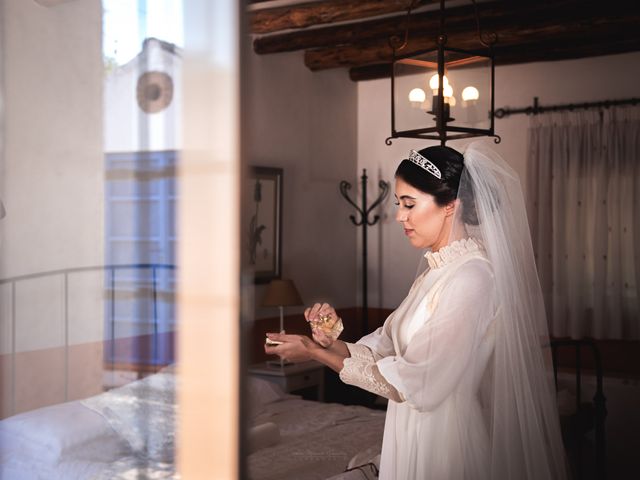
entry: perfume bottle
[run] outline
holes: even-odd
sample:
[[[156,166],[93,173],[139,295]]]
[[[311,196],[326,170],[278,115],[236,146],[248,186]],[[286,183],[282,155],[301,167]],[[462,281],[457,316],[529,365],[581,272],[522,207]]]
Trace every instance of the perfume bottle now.
[[[312,331],[319,330],[326,335],[334,340],[336,340],[344,328],[340,317],[335,318],[330,314],[326,315],[320,315],[315,319],[309,321]]]

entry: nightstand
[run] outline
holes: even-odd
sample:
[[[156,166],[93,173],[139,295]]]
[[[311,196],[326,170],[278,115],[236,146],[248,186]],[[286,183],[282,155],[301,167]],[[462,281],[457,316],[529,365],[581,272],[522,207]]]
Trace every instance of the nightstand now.
[[[314,360],[290,364],[283,367],[270,365],[265,362],[257,364],[250,365],[248,369],[249,374],[277,384],[287,393],[293,393],[304,390],[303,394],[303,398],[307,397],[304,393],[309,389],[314,388],[314,394],[310,399],[320,401],[324,401],[324,365]]]

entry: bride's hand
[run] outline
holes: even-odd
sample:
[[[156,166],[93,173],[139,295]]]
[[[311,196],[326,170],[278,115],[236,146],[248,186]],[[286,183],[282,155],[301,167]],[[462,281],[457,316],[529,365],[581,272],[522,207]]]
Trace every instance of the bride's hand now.
[[[296,335],[280,333],[266,333],[269,339],[282,342],[280,345],[271,345],[265,344],[264,349],[266,354],[275,354],[279,356],[284,360],[293,362],[294,363],[307,361],[312,359],[314,351],[322,348],[305,335]]]
[[[312,336],[314,341],[325,348],[330,347],[338,337],[342,330],[342,322],[340,318],[337,314],[334,308],[327,303],[317,303],[310,307],[304,310],[304,314],[305,318],[310,325],[312,332]]]

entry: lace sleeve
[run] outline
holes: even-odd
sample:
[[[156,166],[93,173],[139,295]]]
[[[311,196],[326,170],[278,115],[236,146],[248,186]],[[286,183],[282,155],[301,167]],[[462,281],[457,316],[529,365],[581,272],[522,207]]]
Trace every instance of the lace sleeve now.
[[[351,358],[355,358],[361,360],[369,362],[375,362],[376,360],[371,348],[363,344],[356,343],[344,342],[347,347],[350,354]]]
[[[347,384],[353,385],[386,398],[402,403],[405,399],[401,393],[382,376],[375,362],[374,356],[369,348],[363,345],[345,342],[350,353],[351,357],[344,358],[343,367],[339,374],[340,379]]]

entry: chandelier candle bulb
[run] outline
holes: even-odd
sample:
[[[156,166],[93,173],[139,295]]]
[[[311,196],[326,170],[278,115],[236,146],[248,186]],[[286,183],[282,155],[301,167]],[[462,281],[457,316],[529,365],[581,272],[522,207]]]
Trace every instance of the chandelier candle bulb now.
[[[462,93],[462,97],[463,101],[467,102],[472,101],[477,101],[479,98],[479,93],[478,89],[472,86],[468,86],[463,89]]]
[[[426,95],[424,91],[420,88],[415,88],[410,91],[409,96],[409,100],[414,108],[418,108],[422,106],[426,99]]]
[[[433,96],[438,94],[439,84],[439,77],[437,73],[430,78],[429,85],[433,92]],[[446,75],[444,75],[443,78],[443,89],[444,91],[449,84],[449,83],[448,79]]]

